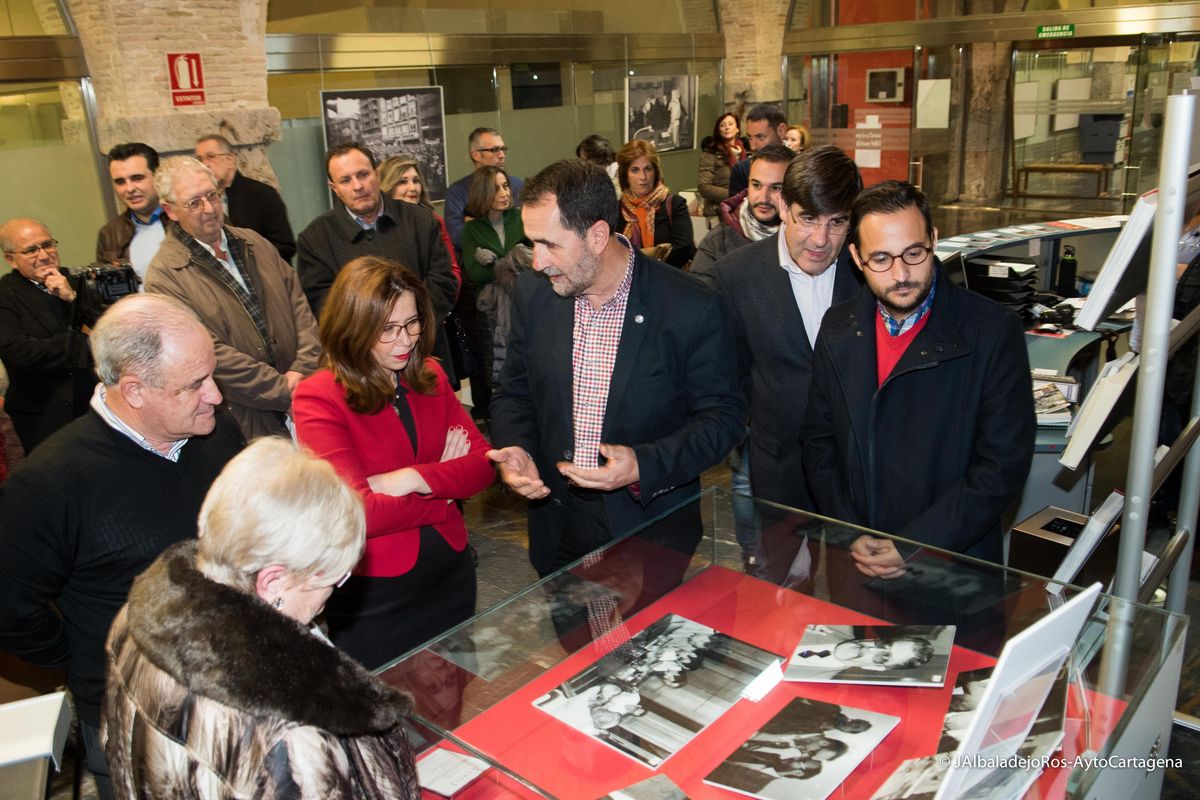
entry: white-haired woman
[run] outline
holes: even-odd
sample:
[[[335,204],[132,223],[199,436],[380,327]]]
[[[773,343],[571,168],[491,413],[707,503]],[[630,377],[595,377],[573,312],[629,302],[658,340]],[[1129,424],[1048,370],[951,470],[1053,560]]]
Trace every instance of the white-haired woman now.
[[[109,667],[102,734],[118,797],[191,798],[418,798],[412,750],[400,724],[410,710],[410,698],[377,679],[329,643],[311,621],[360,557],[365,543],[364,515],[359,497],[342,482],[331,466],[279,438],[260,438],[229,462],[210,489],[199,515],[199,539],[171,546],[134,583],[127,603],[113,623],[108,642]]]

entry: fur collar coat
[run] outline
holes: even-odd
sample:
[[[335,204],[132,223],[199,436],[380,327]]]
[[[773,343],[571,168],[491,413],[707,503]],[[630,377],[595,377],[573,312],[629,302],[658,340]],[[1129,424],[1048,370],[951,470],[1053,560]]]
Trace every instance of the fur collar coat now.
[[[408,696],[376,679],[356,662],[251,595],[208,579],[195,568],[195,540],[169,547],[137,581],[113,624],[107,644],[109,668],[101,732],[118,797],[167,798],[418,798],[412,751],[402,725],[412,706]]]

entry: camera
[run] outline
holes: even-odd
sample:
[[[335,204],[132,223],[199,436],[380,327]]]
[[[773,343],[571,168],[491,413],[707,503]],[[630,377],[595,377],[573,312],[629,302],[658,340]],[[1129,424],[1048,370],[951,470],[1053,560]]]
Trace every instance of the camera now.
[[[122,263],[117,265],[93,264],[80,272],[84,289],[89,298],[102,306],[110,305],[126,295],[137,292],[140,280],[130,263]]]

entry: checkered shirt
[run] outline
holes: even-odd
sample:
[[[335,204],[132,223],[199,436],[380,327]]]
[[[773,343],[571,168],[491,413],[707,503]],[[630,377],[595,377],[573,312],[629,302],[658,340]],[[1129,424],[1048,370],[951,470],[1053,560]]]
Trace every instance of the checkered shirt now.
[[[613,297],[596,310],[583,295],[576,298],[573,338],[573,382],[574,464],[580,468],[595,468],[599,466],[599,448],[611,380],[621,336],[633,276],[634,250],[626,238],[618,235],[617,240],[629,249],[629,259],[625,276]]]

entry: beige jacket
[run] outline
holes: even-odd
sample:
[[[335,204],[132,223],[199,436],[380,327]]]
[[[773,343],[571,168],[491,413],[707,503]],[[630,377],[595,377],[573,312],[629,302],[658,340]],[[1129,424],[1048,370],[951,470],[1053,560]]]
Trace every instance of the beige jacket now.
[[[286,434],[285,417],[290,411],[291,397],[283,374],[293,370],[307,376],[317,369],[320,350],[317,326],[293,268],[280,257],[275,247],[253,230],[226,226],[230,249],[238,253],[251,280],[266,319],[274,361],[268,360],[267,345],[251,317],[229,288],[212,271],[224,268],[175,224],[169,224],[166,238],[150,265],[146,278],[145,290],[175,297],[191,307],[211,333],[217,352],[216,382],[247,440],[260,435]]]

